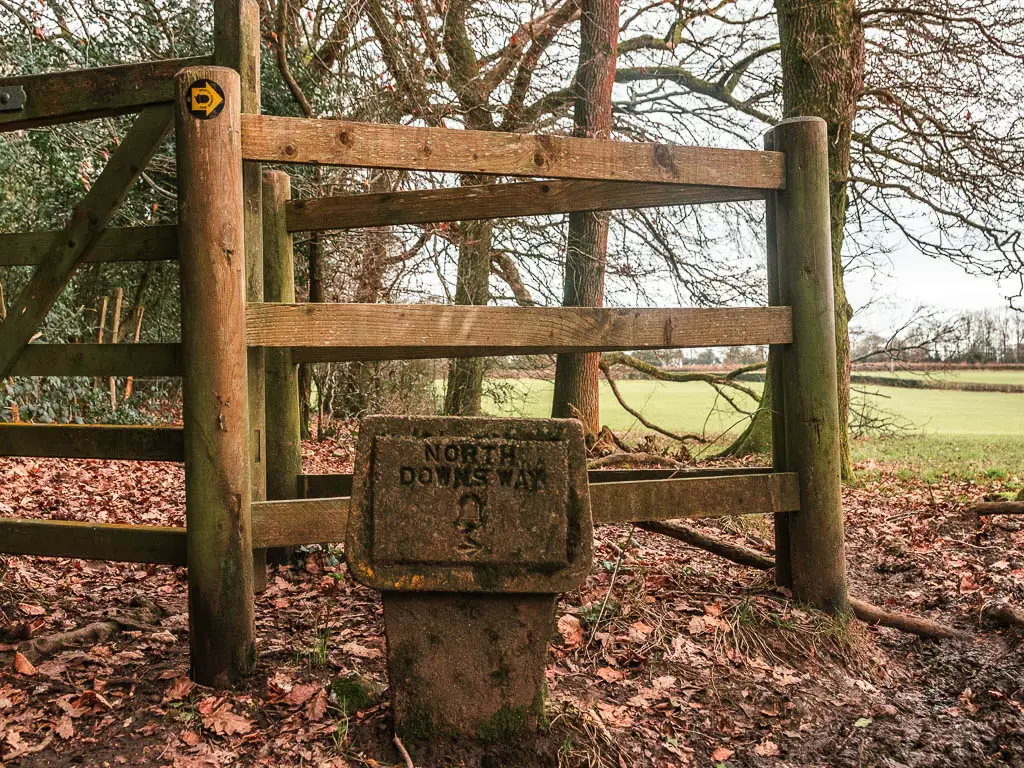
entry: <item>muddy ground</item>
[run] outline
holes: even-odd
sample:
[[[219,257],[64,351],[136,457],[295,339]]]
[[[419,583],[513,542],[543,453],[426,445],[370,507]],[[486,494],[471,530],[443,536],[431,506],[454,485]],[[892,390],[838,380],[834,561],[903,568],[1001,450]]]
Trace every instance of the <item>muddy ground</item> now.
[[[548,671],[548,720],[540,745],[561,766],[1024,766],[1024,652],[1012,631],[984,626],[979,614],[986,601],[1002,597],[1024,606],[1024,528],[1009,517],[981,522],[966,512],[966,503],[996,488],[952,480],[925,485],[890,465],[863,465],[864,485],[845,491],[851,592],[890,610],[913,611],[969,632],[971,640],[928,640],[804,610],[773,590],[770,575],[731,563],[673,540],[623,526],[598,529],[594,568],[585,585],[560,600]],[[330,766],[405,766],[391,741],[379,599],[349,579],[339,549],[315,549],[294,566],[271,571],[268,590],[257,597],[258,672],[240,689],[224,692],[194,686],[187,678],[188,650],[185,577],[183,569],[22,557],[0,558],[0,761],[3,765]],[[0,515],[174,525],[183,524],[182,470],[174,465],[87,461],[0,459]],[[15,652],[20,642],[113,619],[126,622],[116,634],[99,633],[60,653],[30,659]],[[771,531],[762,519],[745,518],[697,526],[730,540],[770,552]],[[306,472],[349,470],[347,444],[306,444]],[[426,765],[427,751],[408,744],[414,765]]]

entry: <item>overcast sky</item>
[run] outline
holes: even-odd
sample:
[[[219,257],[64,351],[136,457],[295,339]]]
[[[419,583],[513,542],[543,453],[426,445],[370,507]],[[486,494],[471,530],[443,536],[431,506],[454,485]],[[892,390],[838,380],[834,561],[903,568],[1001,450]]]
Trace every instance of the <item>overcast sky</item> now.
[[[1008,280],[1001,284],[993,279],[969,275],[955,264],[930,258],[909,247],[903,247],[893,254],[876,274],[855,270],[847,274],[846,282],[849,299],[856,312],[853,324],[858,330],[873,330],[883,333],[901,325],[918,306],[925,305],[952,313],[961,311],[986,309],[1003,310],[1009,307],[1009,298],[1020,290]],[[1014,304],[1019,307],[1022,302],[1018,299]]]

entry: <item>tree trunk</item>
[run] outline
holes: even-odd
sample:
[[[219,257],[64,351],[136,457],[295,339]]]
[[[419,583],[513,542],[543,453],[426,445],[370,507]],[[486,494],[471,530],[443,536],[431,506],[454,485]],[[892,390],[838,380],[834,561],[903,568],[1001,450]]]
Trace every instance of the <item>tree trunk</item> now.
[[[384,278],[388,254],[389,228],[382,227],[364,231],[366,241],[356,259],[355,273],[353,277],[355,284],[351,299],[354,303],[376,303],[384,297]],[[339,411],[346,417],[358,417],[371,411],[377,402],[379,363],[371,361],[356,361],[344,365],[337,387],[335,411]],[[391,191],[392,186],[387,174],[375,174],[366,192],[378,193]]]
[[[772,452],[772,418],[773,400],[770,373],[766,367],[766,378],[761,401],[745,431],[725,449],[718,455],[723,456],[746,456],[754,454]]]
[[[490,257],[492,237],[492,225],[490,221],[474,221],[461,223],[461,237],[455,300],[457,305],[485,305],[489,298]],[[481,414],[482,385],[485,365],[485,358],[462,358],[451,361],[445,400],[445,414],[470,416]],[[487,180],[477,177],[464,177],[464,185],[487,183]]]
[[[574,134],[581,137],[608,138],[611,132],[612,118],[611,96],[615,77],[618,38],[619,0],[585,0],[582,8],[580,57],[575,79]],[[563,306],[581,306],[598,307],[603,305],[609,212],[578,212],[569,215],[564,283]],[[588,432],[596,434],[600,431],[599,396],[599,353],[565,354],[557,356],[552,416],[557,417],[578,417]]]
[[[842,257],[842,249],[847,207],[847,188],[850,166],[850,145],[857,100],[864,83],[864,31],[853,0],[822,0],[816,3],[807,3],[802,0],[776,0],[780,34],[785,117],[818,116],[827,122],[829,146],[829,169],[836,339],[839,388],[841,465],[844,480],[853,476],[849,448],[848,419],[850,399],[850,351],[848,327],[852,312],[845,293]]]
[[[312,233],[308,246],[307,257],[308,287],[308,303],[323,303],[324,299],[320,253],[320,242],[319,233]],[[301,411],[301,435],[303,439],[312,439],[311,427],[313,364],[306,363],[299,366],[299,387]]]

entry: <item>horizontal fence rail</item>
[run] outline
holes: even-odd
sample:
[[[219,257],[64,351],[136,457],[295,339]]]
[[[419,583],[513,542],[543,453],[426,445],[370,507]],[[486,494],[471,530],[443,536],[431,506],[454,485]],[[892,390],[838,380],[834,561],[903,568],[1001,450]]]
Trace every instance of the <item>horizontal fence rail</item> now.
[[[55,458],[76,458],[183,462],[183,433],[181,428],[140,426],[40,424],[0,423],[0,456]]]
[[[350,195],[291,201],[287,207],[287,230],[295,232],[425,223],[547,215],[594,210],[608,210],[758,200],[765,199],[765,190],[706,186],[682,186],[625,182],[569,180],[545,181]]]
[[[766,474],[773,471],[772,466],[762,467],[731,467],[688,469],[592,469],[588,471],[588,484],[611,482],[681,479],[696,477],[729,477],[737,475]],[[298,474],[297,479],[297,496],[302,499],[325,498],[347,496],[351,495],[353,474],[348,473],[329,474]]]
[[[147,106],[172,101],[174,94],[174,75],[185,67],[210,63],[213,57],[203,56],[52,73],[0,78],[0,89],[18,87],[23,88],[27,99],[22,109],[0,112],[0,133],[58,123],[75,122],[136,112]]]
[[[108,262],[178,260],[177,225],[150,226],[107,229],[100,237],[98,242],[83,259],[83,263]],[[38,265],[47,262],[52,256],[56,237],[63,235],[61,231],[0,234],[0,266]]]
[[[325,304],[249,304],[246,315],[248,345],[254,347],[292,347],[294,363],[354,360],[412,359],[699,347],[786,344],[792,341],[791,313],[789,307],[762,307],[707,309],[611,309],[544,307],[498,307],[417,305]]]
[[[799,507],[799,481],[796,473],[772,473],[755,468],[751,471],[702,470],[686,472],[690,476],[668,479],[591,482],[590,497],[594,525],[796,511]],[[0,553],[24,554],[179,565],[185,564],[185,529],[0,518]],[[350,503],[348,496],[277,501],[260,501],[251,503],[253,549],[328,542],[341,542],[345,539]],[[350,482],[351,475],[326,475],[338,489]],[[697,472],[715,472],[701,477]]]
[[[122,344],[29,344],[14,363],[12,376],[83,376],[87,377],[104,376],[171,377],[181,376],[183,370],[180,343],[126,343]]]
[[[252,527],[252,545],[255,549],[327,542],[344,542],[349,510],[349,496],[341,498],[332,498],[255,502],[251,503]]]
[[[799,477],[794,472],[728,476],[601,483],[590,486],[591,507],[594,524],[604,524],[766,513],[772,514],[799,510]]]
[[[242,114],[242,150],[244,159],[268,162],[299,163],[514,176],[644,182],[765,189],[778,189],[784,186],[783,154],[774,152],[677,146],[567,137],[389,125]]]
[[[186,533],[184,528],[90,523],[69,521],[0,518],[0,552],[16,555],[31,555],[171,565],[186,565]]]
[[[631,522],[789,512],[799,510],[799,479],[796,473],[755,472],[667,479],[593,483],[589,490],[594,525]],[[350,498],[346,496],[288,501],[253,502],[253,547],[293,546],[302,544],[344,541]]]

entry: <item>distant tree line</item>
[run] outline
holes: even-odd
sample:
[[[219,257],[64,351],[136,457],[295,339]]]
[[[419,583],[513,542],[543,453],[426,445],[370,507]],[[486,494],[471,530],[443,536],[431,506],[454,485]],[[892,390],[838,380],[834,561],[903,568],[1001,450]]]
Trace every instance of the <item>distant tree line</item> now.
[[[920,315],[888,337],[875,333],[854,333],[852,357],[855,363],[881,363],[888,362],[911,363],[986,364],[1024,364],[1024,313],[1013,311],[981,310],[949,315],[930,314]]]

